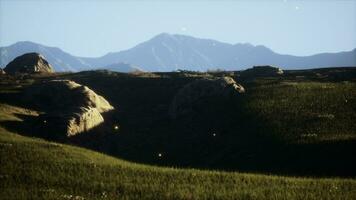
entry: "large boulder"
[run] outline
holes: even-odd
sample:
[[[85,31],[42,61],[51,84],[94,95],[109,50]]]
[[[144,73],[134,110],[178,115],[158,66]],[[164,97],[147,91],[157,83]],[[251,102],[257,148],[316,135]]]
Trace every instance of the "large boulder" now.
[[[90,107],[95,108],[101,113],[114,109],[107,100],[103,97],[97,94],[92,90],[86,86],[81,85],[73,81],[67,80],[52,80],[40,84],[36,84],[28,89],[26,93],[27,98],[37,106],[41,107],[47,110],[67,110],[80,107]]]
[[[12,61],[4,68],[5,72],[9,74],[24,73],[53,73],[54,71],[52,67],[46,60],[43,56],[37,53],[27,53],[17,57]]]
[[[254,67],[241,72],[241,75],[244,77],[256,77],[279,76],[284,74],[282,73],[284,73],[282,69],[277,67],[267,65],[265,66],[254,66]]]
[[[199,79],[187,84],[183,88],[179,90],[175,96],[171,105],[169,113],[172,118],[176,118],[191,113],[195,105],[199,104],[200,101],[213,97],[221,98],[226,99],[236,94],[244,93],[245,89],[241,85],[236,83],[235,80],[230,77],[223,77],[221,78],[207,78]]]
[[[70,137],[88,131],[104,122],[104,117],[100,114],[114,109],[106,99],[87,87],[70,80],[54,80],[36,84],[27,89],[25,96],[27,101],[31,102],[35,106],[46,112],[44,114],[39,116],[39,120],[44,128],[53,132],[58,133],[60,137]]]

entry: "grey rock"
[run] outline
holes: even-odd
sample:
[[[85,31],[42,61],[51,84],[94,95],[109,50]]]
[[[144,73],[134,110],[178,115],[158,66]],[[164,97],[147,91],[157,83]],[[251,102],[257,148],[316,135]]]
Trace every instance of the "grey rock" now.
[[[245,76],[252,77],[271,76],[280,76],[284,74],[283,70],[281,68],[267,65],[263,66],[254,66],[254,67],[241,72],[241,75],[247,77]]]
[[[199,104],[199,101],[212,97],[217,97],[226,99],[233,95],[242,93],[246,92],[243,86],[235,82],[235,80],[230,77],[224,77],[220,78],[207,78],[199,79],[187,84],[183,88],[178,91],[173,100],[171,104],[169,113],[172,118],[176,118],[183,115],[191,113],[194,104]]]
[[[4,68],[5,72],[9,74],[24,73],[53,73],[54,71],[52,67],[46,60],[43,56],[37,53],[27,53],[17,57],[12,61]]]
[[[71,137],[80,133],[88,131],[104,122],[104,118],[101,114],[114,109],[114,107],[103,97],[97,94],[92,90],[87,87],[70,80],[53,80],[33,85],[32,87],[28,88],[25,95],[27,100],[37,107],[41,107],[47,113],[41,115],[39,119],[52,130],[59,132],[67,137]]]

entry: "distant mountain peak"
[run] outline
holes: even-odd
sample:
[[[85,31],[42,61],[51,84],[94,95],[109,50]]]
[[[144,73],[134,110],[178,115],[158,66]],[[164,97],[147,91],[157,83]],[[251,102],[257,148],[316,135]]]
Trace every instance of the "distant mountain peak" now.
[[[162,33],[161,33],[157,35],[150,39],[151,40],[159,40],[172,38],[175,36],[169,33],[164,32]]]
[[[167,33],[163,32],[165,33],[161,33],[153,37],[151,40],[165,40],[170,39],[183,41],[181,40],[201,40],[214,41],[216,40],[209,39],[197,38],[197,37],[181,34],[173,34]],[[216,42],[218,42],[217,40]]]
[[[8,46],[39,46],[41,45],[34,42],[28,41],[19,41],[11,45]]]
[[[159,34],[154,37],[168,37],[172,36],[172,34],[165,32],[163,32]]]

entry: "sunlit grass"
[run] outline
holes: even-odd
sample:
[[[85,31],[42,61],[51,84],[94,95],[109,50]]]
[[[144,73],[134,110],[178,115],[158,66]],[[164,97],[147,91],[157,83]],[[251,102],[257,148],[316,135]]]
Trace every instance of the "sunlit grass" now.
[[[274,134],[285,139],[302,141],[308,139],[316,139],[320,141],[325,140],[341,140],[353,138],[356,139],[356,124],[353,122],[356,117],[355,107],[356,105],[356,83],[349,82],[333,83],[309,82],[293,82],[287,81],[274,84],[262,84],[248,89],[248,97],[245,102],[246,109],[248,109],[262,120],[268,121],[268,125],[273,129]]]

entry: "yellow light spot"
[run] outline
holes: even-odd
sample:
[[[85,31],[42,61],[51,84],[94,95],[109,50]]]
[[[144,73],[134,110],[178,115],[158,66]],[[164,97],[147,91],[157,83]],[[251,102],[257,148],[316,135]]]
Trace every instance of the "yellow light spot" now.
[[[118,124],[117,126],[116,124],[114,127],[114,130],[118,130],[119,128]]]
[[[162,153],[158,153],[158,157],[162,157],[163,156]]]

